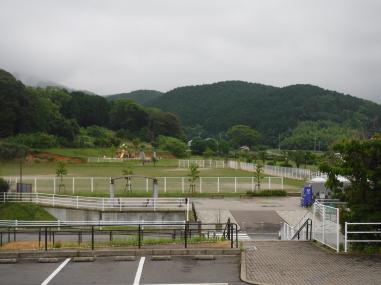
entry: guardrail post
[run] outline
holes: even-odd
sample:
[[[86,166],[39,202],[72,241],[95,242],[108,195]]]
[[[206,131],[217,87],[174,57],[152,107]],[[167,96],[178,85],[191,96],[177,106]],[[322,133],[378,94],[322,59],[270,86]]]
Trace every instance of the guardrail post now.
[[[41,228],[39,228],[38,234],[38,238],[39,246],[38,246],[40,250],[41,242]]]
[[[235,177],[234,180],[234,190],[236,194],[237,191],[237,177]]]
[[[94,226],[92,226],[91,229],[91,245],[93,251],[94,249]]]
[[[140,250],[141,246],[141,224],[139,224],[138,227],[138,247]]]
[[[184,238],[184,244],[185,248],[187,248],[187,244],[188,240],[187,242],[188,234],[188,230],[189,222],[187,222],[185,223]]]
[[[47,227],[45,227],[45,251],[47,251]]]
[[[74,195],[75,191],[75,179],[73,176],[72,181],[72,192]]]
[[[91,177],[91,191],[93,194],[94,190],[94,177]]]
[[[347,252],[347,245],[348,241],[347,236],[347,228],[348,224],[349,223],[345,222],[345,226],[344,241],[344,252]]]
[[[324,245],[325,243],[325,215],[326,217],[325,212],[325,207],[326,206],[322,205],[323,209],[323,217],[322,221],[323,225],[322,232],[322,241]]]

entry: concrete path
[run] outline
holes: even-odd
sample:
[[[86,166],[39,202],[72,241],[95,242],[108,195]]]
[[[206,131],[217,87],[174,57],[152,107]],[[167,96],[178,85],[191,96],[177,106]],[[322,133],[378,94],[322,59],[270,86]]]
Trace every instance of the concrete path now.
[[[245,252],[242,256],[241,278],[253,284],[280,284],[284,285],[313,284],[320,285],[341,284],[345,285],[360,284],[374,285],[381,284],[381,256],[376,257],[356,256],[334,253],[325,249],[320,248],[311,242],[293,241],[259,241],[247,243]]]

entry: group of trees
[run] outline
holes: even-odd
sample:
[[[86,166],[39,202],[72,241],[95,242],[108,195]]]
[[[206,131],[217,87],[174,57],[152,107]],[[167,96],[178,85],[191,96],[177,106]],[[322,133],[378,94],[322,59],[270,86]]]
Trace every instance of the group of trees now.
[[[145,141],[153,141],[160,135],[182,137],[182,128],[178,117],[172,113],[164,112],[159,109],[144,107],[130,100],[123,100],[109,101],[101,96],[87,94],[83,92],[70,92],[66,90],[54,87],[40,88],[25,87],[21,82],[16,80],[10,73],[0,69],[0,99],[1,103],[0,112],[0,139],[8,138],[9,142],[22,144],[32,147],[49,147],[61,145],[65,146],[102,145],[117,142],[118,138],[130,138],[137,137]]]
[[[181,119],[189,139],[199,136],[204,138],[216,136],[238,124],[243,124],[261,133],[261,144],[277,148],[280,142],[283,149],[315,149],[326,150],[328,146],[344,138],[351,138],[360,136],[366,138],[381,130],[381,106],[375,103],[310,85],[296,85],[279,88],[264,85],[238,81],[228,81],[210,84],[182,87],[172,90],[145,103],[149,106],[154,106],[166,111],[176,113]]]

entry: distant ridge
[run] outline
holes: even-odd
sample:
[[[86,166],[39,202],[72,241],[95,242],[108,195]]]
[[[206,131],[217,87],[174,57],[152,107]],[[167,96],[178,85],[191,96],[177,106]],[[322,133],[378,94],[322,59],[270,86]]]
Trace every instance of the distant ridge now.
[[[152,90],[137,90],[127,93],[122,93],[113,95],[105,96],[106,99],[110,101],[121,99],[129,99],[134,101],[140,104],[144,104],[150,101],[155,99],[163,94],[163,93],[158,91]]]

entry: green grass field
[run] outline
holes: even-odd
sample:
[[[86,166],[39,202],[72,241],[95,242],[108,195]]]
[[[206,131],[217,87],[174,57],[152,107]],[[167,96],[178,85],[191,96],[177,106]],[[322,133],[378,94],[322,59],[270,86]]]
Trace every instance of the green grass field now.
[[[42,221],[50,221],[56,219],[44,209],[40,206],[35,204],[29,203],[0,203],[0,220],[5,220],[9,219],[16,220],[21,220]]]

